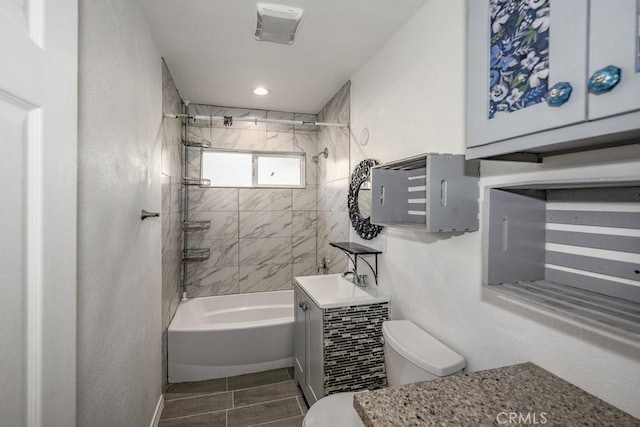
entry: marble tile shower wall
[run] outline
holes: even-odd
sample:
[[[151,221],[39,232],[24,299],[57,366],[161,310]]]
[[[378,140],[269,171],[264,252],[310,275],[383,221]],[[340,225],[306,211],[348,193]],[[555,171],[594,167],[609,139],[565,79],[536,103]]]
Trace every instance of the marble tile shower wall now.
[[[305,126],[243,122],[235,121],[231,127],[224,127],[223,123],[197,121],[189,123],[188,139],[210,142],[213,148],[248,150],[306,152],[306,189],[253,189],[188,187],[189,220],[211,220],[211,226],[208,230],[188,233],[187,248],[210,248],[210,258],[206,261],[188,263],[185,286],[189,297],[292,289],[293,276],[316,274],[316,213],[317,165],[311,159],[317,152],[317,132],[315,126]],[[244,116],[275,119],[315,121],[316,115],[220,107],[190,104],[189,114],[240,117]],[[189,148],[187,176],[200,177],[200,149]]]
[[[350,223],[347,206],[347,197],[350,173],[349,148],[350,139],[349,128],[325,127],[319,127],[318,134],[318,152],[327,147],[329,151],[328,159],[320,158],[318,170],[318,207],[317,218],[318,224],[317,255],[319,264],[326,258],[331,273],[341,273],[347,270],[349,260],[345,254],[329,245],[330,241],[348,241]],[[318,120],[322,122],[350,123],[350,81],[325,105],[318,115]]]
[[[162,123],[162,206],[161,218],[162,236],[162,286],[163,364],[163,379],[165,387],[167,383],[167,328],[179,304],[181,283],[181,175],[181,135],[182,129],[180,120],[172,119],[164,119]],[[163,61],[163,112],[181,113],[183,106],[182,101],[170,74]]]

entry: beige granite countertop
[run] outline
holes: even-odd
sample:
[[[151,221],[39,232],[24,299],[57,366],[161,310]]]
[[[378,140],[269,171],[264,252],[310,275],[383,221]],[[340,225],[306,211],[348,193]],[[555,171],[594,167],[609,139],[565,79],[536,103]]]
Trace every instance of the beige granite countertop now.
[[[437,380],[412,384],[356,394],[354,398],[354,407],[366,426],[478,426],[499,425],[514,426],[519,425],[619,427],[628,426],[640,426],[639,420],[543,369],[531,363],[526,363],[506,367],[442,378]]]

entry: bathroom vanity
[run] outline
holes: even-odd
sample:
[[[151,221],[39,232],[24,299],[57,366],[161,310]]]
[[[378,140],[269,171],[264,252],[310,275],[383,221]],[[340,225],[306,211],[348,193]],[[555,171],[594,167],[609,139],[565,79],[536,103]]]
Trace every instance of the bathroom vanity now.
[[[304,393],[307,402],[311,405],[324,396],[338,392],[380,388],[386,386],[382,332],[382,323],[388,319],[390,297],[381,293],[371,284],[364,288],[358,287],[338,274],[330,275],[295,277],[294,364],[294,376]]]
[[[536,424],[559,426],[577,425],[638,426],[639,420],[530,362],[495,369],[447,377],[431,381],[417,383],[357,394],[353,397],[353,405],[366,427],[398,425],[408,426],[429,425],[499,425],[513,424],[530,425]]]

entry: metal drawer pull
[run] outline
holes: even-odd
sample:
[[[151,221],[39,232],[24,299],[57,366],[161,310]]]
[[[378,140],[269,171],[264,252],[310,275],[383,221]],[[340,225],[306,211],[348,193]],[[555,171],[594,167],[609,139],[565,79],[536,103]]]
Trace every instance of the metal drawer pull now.
[[[572,87],[570,83],[566,82],[561,82],[554,84],[550,89],[547,94],[547,105],[555,107],[560,106],[567,102],[571,95],[572,91]]]
[[[599,94],[607,92],[611,90],[620,82],[621,76],[621,69],[613,65],[609,65],[594,72],[588,80],[588,87],[590,92],[594,94]]]

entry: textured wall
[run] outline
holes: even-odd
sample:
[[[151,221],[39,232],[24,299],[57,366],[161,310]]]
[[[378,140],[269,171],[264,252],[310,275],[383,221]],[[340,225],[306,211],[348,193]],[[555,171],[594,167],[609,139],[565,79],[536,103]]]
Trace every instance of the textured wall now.
[[[347,195],[351,170],[349,164],[349,128],[329,127],[320,127],[318,131],[318,152],[328,147],[329,151],[328,158],[320,157],[318,168],[318,233],[317,246],[318,262],[322,263],[323,258],[326,259],[331,273],[341,273],[347,271],[348,259],[343,252],[328,245],[332,241],[348,241],[350,224],[347,206]],[[350,123],[350,83],[346,83],[322,109],[318,114],[319,122]]]
[[[244,122],[237,121],[230,127],[224,127],[222,122],[195,121],[188,126],[190,139],[211,142],[213,148],[272,151],[306,152],[306,189],[269,189],[201,188],[192,186],[188,188],[189,220],[211,220],[211,228],[205,231],[189,232],[186,245],[190,248],[210,248],[209,260],[187,263],[186,289],[189,297],[292,289],[292,277],[313,274],[316,270],[316,164],[310,160],[316,153],[316,127]],[[191,104],[188,109],[190,114],[240,117],[245,116],[264,118],[295,120],[317,120],[313,115],[219,107]],[[200,149],[189,148],[188,177],[200,177]]]
[[[531,361],[628,412],[640,417],[637,393],[640,386],[640,353],[638,347],[603,332],[591,330],[533,307],[503,300],[481,287],[481,231],[461,234],[429,234],[418,231],[386,228],[386,252],[380,258],[380,289],[392,295],[391,318],[412,320],[464,356],[471,371]],[[430,0],[352,79],[352,142],[351,147],[352,167],[364,157],[374,157],[384,162],[426,152],[464,153],[466,13],[464,0]],[[570,155],[547,159],[543,165],[506,164],[502,162],[482,162],[483,183],[487,181],[489,173],[504,181],[523,177],[513,174],[531,170],[528,179],[578,174],[594,176],[595,169],[583,166],[609,159],[628,171],[630,164],[639,170],[638,153],[629,153],[630,148],[619,148],[606,153]],[[357,139],[363,127],[369,128],[371,135],[368,145],[361,147]],[[352,240],[358,241],[352,230]],[[542,411],[550,408],[533,408]]]
[[[162,212],[161,216],[162,230],[162,328],[163,332],[162,341],[162,367],[163,389],[167,383],[167,328],[177,308],[181,295],[182,272],[181,267],[181,180],[182,174],[181,151],[181,120],[164,118],[162,124],[162,150],[161,154],[162,162]],[[182,113],[183,105],[179,94],[167,67],[163,61],[162,66],[162,90],[163,112],[170,113]]]
[[[78,214],[77,422],[78,426],[149,426],[161,393],[161,282],[161,218],[140,221],[141,208],[156,212],[161,210],[161,146],[162,90],[161,59],[143,19],[133,2],[122,0],[87,0],[79,3],[79,139]]]

